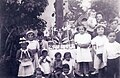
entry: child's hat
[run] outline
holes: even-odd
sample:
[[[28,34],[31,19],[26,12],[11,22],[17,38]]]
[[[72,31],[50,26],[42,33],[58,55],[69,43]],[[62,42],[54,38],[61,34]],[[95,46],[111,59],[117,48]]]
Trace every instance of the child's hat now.
[[[42,49],[42,53],[44,51],[49,51],[46,49]]]
[[[24,43],[29,44],[23,36],[22,38],[20,38],[19,44],[20,44]]]
[[[30,33],[33,33],[34,35],[34,31],[31,30],[27,32],[26,35]]]
[[[96,29],[100,27],[106,28],[107,27],[103,24],[96,24],[98,25],[94,28]]]

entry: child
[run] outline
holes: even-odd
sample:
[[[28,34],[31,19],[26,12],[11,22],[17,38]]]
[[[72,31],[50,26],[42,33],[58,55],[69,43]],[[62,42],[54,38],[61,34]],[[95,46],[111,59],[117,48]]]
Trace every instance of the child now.
[[[56,67],[55,70],[57,71],[55,71],[50,74],[49,74],[48,78],[63,78],[62,72],[62,68],[60,67]]]
[[[103,54],[104,58],[103,62],[104,62],[106,66],[107,64],[107,78],[114,78],[115,75],[115,78],[119,78],[119,74],[118,76],[119,72],[119,64],[120,50],[120,44],[119,43],[115,41],[116,37],[116,33],[114,31],[110,31],[107,36],[108,36],[108,38],[109,42],[105,44],[105,52]]]
[[[43,75],[43,73],[40,68],[36,68],[35,73],[35,78],[44,78]]]
[[[116,32],[116,40],[119,44],[120,42],[120,25],[118,24],[118,20],[113,19],[113,20],[110,21],[111,27],[110,25],[110,30],[112,30]]]
[[[55,68],[60,67],[62,68],[62,62],[61,58],[62,56],[60,52],[57,52],[55,55],[55,59],[53,67],[54,69],[54,71],[56,71]]]
[[[88,33],[92,36],[92,35],[94,31],[95,26],[96,27],[97,22],[95,16],[96,18],[96,11],[93,9],[92,9],[88,18],[87,23],[88,25],[87,29]]]
[[[38,57],[39,57],[43,54],[41,52],[43,48],[42,47],[42,40],[44,36],[44,34],[42,33],[38,33],[37,35],[37,39],[39,43],[40,49],[40,51],[38,53]]]
[[[73,40],[78,33],[79,33],[79,27],[77,27],[76,30],[77,31],[73,36]],[[77,49],[77,45],[75,43],[75,49]]]
[[[40,57],[41,55],[42,48],[43,49],[47,49],[49,52],[49,48],[47,38],[48,37],[44,36],[44,34],[37,33],[39,34],[37,34],[38,38],[38,41],[40,46],[40,50],[38,54],[39,54]]]
[[[99,11],[96,15],[96,17],[97,23],[101,23],[99,22],[104,19],[103,16],[104,15],[100,12]]]
[[[17,51],[17,53],[16,57],[19,62],[20,62],[18,74],[18,77],[24,77],[22,78],[26,77],[24,78],[29,77],[30,78],[34,73],[34,68],[32,63],[32,59],[33,55],[31,53],[28,49],[28,47],[27,49],[28,44],[25,39],[26,38],[20,38],[21,41],[19,42],[21,46],[21,49]]]
[[[49,56],[48,57],[48,52],[45,48],[42,52],[42,55],[39,59],[39,63],[42,67],[44,71],[45,77],[47,77],[50,73],[51,71],[50,66],[51,60]]]
[[[26,34],[28,44],[29,42],[28,49],[30,49],[31,50],[34,56],[34,59],[33,64],[35,69],[38,68],[38,54],[40,47],[39,43],[36,39],[35,41],[35,35],[33,31],[28,31]]]
[[[77,62],[79,65],[80,69],[79,69],[81,73],[80,72],[80,76],[83,76],[84,73],[87,77],[88,76],[89,70],[89,63],[92,62],[92,57],[90,52],[90,48],[89,48],[91,41],[91,35],[87,33],[86,34],[86,29],[82,24],[79,28],[79,34],[76,35],[74,40],[78,48],[77,47],[76,58]]]
[[[62,64],[68,64],[70,68],[69,73],[73,73],[73,69],[75,68],[75,61],[76,60],[72,59],[71,53],[70,52],[66,52],[64,55]]]
[[[41,42],[42,46],[42,49],[47,49],[48,52],[49,50],[48,41],[47,40],[47,36],[44,36]]]
[[[99,72],[99,69],[102,69],[104,67],[103,63],[103,59],[102,55],[103,57],[104,47],[105,43],[109,41],[108,40],[106,36],[104,35],[105,27],[104,25],[100,24],[98,24],[98,25],[95,30],[96,30],[97,35],[94,39],[93,37],[91,44],[92,42],[92,47],[94,51],[94,65],[95,71],[91,74],[95,74]]]
[[[62,73],[63,77],[61,78],[75,78],[73,74],[69,73],[70,69],[69,65],[67,64],[63,64],[63,72]]]
[[[81,25],[82,23],[87,29],[88,24],[87,23],[87,18],[83,18],[81,21]]]

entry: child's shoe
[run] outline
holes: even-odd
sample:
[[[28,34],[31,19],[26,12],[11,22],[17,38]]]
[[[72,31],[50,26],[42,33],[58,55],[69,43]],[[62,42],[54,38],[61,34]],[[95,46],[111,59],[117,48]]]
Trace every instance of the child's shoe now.
[[[85,74],[80,74],[81,77],[85,76],[83,75]]]
[[[90,76],[88,75],[90,74],[85,74],[86,77]]]
[[[95,71],[90,74],[94,75],[98,73],[97,69],[96,71]]]

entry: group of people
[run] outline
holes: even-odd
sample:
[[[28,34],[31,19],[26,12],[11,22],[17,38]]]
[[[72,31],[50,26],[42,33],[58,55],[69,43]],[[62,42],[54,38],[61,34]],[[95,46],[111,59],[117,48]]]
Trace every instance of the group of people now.
[[[90,13],[88,18],[83,18],[78,26],[78,34],[77,32],[74,36],[74,42],[76,46],[77,50],[76,55],[76,60],[79,65],[80,71],[80,75],[83,76],[85,74],[87,77],[90,70],[91,71],[89,63],[93,62],[92,63],[92,68],[94,68],[93,72],[90,73],[93,74],[93,75],[102,71],[102,78],[106,77],[107,78],[119,78],[119,65],[120,49],[120,27],[120,23],[119,21],[120,19],[118,19],[114,18],[109,21],[107,21],[103,18],[103,14],[100,12],[96,13],[95,10],[92,10]],[[119,16],[117,17],[119,18]]]
[[[95,11],[93,10],[88,18],[84,18],[79,22],[81,23],[77,24],[76,33],[74,33],[73,40],[76,50],[76,56],[77,57],[73,58],[70,52],[66,52],[62,58],[62,54],[60,52],[56,52],[52,60],[50,56],[49,55],[49,46],[47,40],[46,42],[46,37],[40,37],[40,34],[35,35],[34,31],[31,30],[26,32],[25,36],[21,38],[19,43],[21,46],[21,47],[17,52],[16,58],[19,63],[18,77],[23,78],[28,78],[32,77],[37,78],[75,78],[75,74],[79,73],[78,75],[82,77],[87,76],[85,77],[89,77],[90,74],[93,75],[100,73],[100,69],[101,70],[105,71],[106,77],[107,78],[119,78],[119,67],[120,47],[120,34],[119,23],[118,19],[113,19],[109,22],[109,26],[108,23],[108,22],[104,20],[102,13],[95,13]],[[102,77],[105,76],[104,74]],[[93,68],[94,70],[91,69]]]
[[[104,35],[105,30],[105,26],[101,24],[98,24],[96,28],[95,29],[97,34],[96,36],[92,38],[90,34],[85,32],[86,29],[82,24],[79,28],[79,32],[81,33],[76,34],[75,37],[75,45],[77,45],[77,49],[76,58],[77,63],[79,63],[80,67],[81,76],[83,76],[83,74],[86,74],[87,77],[90,70],[89,67],[90,69],[89,63],[93,62],[93,67],[95,70],[90,74],[95,74],[99,73],[100,70],[106,71],[107,77],[108,78],[114,78],[114,74],[117,78],[119,78],[119,59],[120,53],[119,55],[120,51],[120,45],[116,40],[116,32],[111,30],[108,31],[106,35]]]
[[[49,50],[48,43],[46,40],[46,37],[42,37],[42,41],[38,36],[36,39],[34,31],[30,30],[31,31],[26,32],[25,36],[21,38],[20,39],[19,43],[21,47],[17,52],[16,56],[16,60],[17,60],[19,64],[18,77],[21,78],[49,78],[47,77],[51,78],[56,77],[56,78],[60,78],[64,77],[65,78],[66,75],[70,74],[69,76],[73,78],[75,76],[71,74],[70,73],[74,70],[72,70],[75,63],[72,62],[75,62],[71,60],[72,58],[71,54],[70,52],[66,52],[64,55],[64,61],[61,60],[62,56],[60,52],[58,52],[55,54],[55,58],[54,61],[50,58],[49,54]],[[68,66],[69,62],[72,63],[72,66]]]

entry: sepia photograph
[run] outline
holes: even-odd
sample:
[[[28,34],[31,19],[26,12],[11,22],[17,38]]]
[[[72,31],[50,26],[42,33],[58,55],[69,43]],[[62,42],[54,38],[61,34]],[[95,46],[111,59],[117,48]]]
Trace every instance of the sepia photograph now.
[[[120,78],[120,0],[0,0],[0,78]]]

